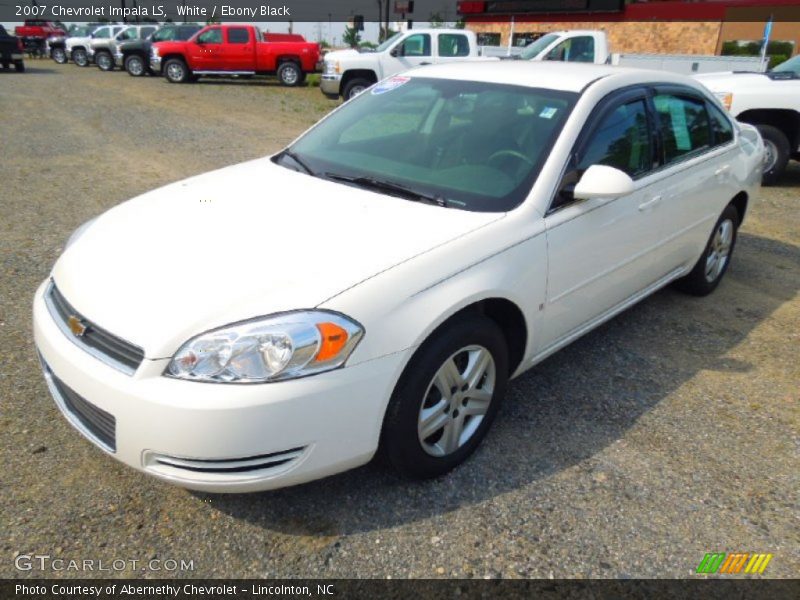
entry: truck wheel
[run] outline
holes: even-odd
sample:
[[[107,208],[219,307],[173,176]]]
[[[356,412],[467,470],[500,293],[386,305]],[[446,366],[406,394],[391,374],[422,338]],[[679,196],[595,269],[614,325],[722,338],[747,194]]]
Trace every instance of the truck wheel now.
[[[301,81],[302,71],[296,63],[292,62],[284,62],[279,68],[277,74],[279,80],[282,85],[292,87],[297,86]]]
[[[96,54],[95,58],[95,62],[100,70],[105,71],[112,71],[114,68],[114,60],[110,53],[105,51],[101,51]]]
[[[189,80],[190,76],[188,67],[182,59],[173,58],[173,59],[168,60],[164,66],[164,73],[167,80],[171,83],[183,83]]]
[[[4,70],[8,70],[10,67],[10,63],[6,62],[4,62],[2,63],[2,67]]]
[[[354,78],[349,81],[344,88],[343,95],[344,100],[347,101],[360,94],[372,85],[372,82],[363,78]]]
[[[85,49],[79,48],[72,51],[72,59],[75,64],[81,67],[86,67],[88,64],[88,56]]]
[[[16,72],[23,73],[25,70],[25,66],[23,61],[19,60],[14,62]]]
[[[763,185],[771,185],[775,183],[785,169],[789,159],[790,151],[790,144],[785,134],[777,128],[769,125],[757,125],[766,147],[766,151],[764,169],[762,179]]]
[[[139,77],[145,74],[146,68],[143,58],[138,55],[130,55],[125,60],[124,65],[127,72],[132,76]]]
[[[54,48],[52,51],[52,58],[56,63],[61,64],[67,64],[67,58],[66,51],[62,48]]]

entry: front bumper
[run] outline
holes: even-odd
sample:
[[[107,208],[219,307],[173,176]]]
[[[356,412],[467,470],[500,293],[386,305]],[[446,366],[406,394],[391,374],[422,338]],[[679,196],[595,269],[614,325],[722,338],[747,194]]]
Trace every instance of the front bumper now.
[[[161,73],[161,65],[162,61],[160,56],[155,57],[151,56],[149,60],[150,69],[156,73]]]
[[[68,420],[99,448],[131,467],[182,487],[211,492],[246,492],[278,488],[324,477],[368,462],[377,448],[384,410],[407,358],[408,350],[350,367],[296,380],[264,384],[218,384],[176,380],[162,375],[169,359],[146,359],[132,376],[107,365],[78,347],[64,334],[53,319],[44,300],[45,282],[34,296],[34,336],[55,401]],[[81,413],[58,393],[54,380],[81,402],[88,403],[90,413],[98,408],[112,421],[113,443],[104,441],[81,423]]]
[[[340,74],[322,74],[320,82],[320,89],[325,95],[332,96],[340,96],[341,78],[342,78]]]
[[[114,62],[116,67],[120,68],[124,66],[124,55],[121,53],[116,53],[112,56],[114,56]]]

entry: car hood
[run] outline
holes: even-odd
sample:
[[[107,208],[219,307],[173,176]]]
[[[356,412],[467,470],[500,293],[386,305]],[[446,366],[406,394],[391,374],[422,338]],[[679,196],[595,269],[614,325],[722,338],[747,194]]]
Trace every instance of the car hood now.
[[[712,91],[715,92],[731,92],[769,83],[769,79],[764,73],[742,72],[719,72],[696,75],[695,78]]]
[[[175,183],[125,202],[100,216],[61,256],[53,269],[53,279],[72,306],[90,322],[143,348],[148,358],[167,358],[189,337],[228,323],[287,310],[311,308],[381,272],[502,217],[503,213],[478,213],[438,207],[387,196],[302,174],[274,164],[266,157]]]

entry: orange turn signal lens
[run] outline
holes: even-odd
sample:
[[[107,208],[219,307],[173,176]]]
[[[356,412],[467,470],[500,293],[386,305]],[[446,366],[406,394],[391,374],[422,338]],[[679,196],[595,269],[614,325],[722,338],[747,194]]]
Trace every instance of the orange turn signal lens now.
[[[316,325],[321,335],[321,342],[319,350],[315,358],[315,362],[322,362],[335,357],[343,348],[348,340],[348,334],[346,330],[339,326],[333,323],[325,322]]]

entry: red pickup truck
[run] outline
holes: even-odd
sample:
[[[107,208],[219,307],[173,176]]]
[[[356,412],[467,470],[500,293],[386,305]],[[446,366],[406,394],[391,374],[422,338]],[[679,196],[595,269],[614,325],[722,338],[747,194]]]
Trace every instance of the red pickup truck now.
[[[51,36],[66,35],[66,30],[54,22],[38,19],[26,19],[23,25],[15,27],[15,35],[22,40],[25,51],[42,56],[46,53],[46,40]]]
[[[301,36],[278,36],[274,34],[262,34],[258,28],[252,25],[216,24],[205,27],[187,41],[167,41],[154,43],[151,48],[150,65],[154,72],[161,73],[172,83],[195,81],[199,76],[212,75],[276,75],[283,86],[296,86],[303,82],[307,72],[315,72],[320,56],[319,44],[306,42]]]

